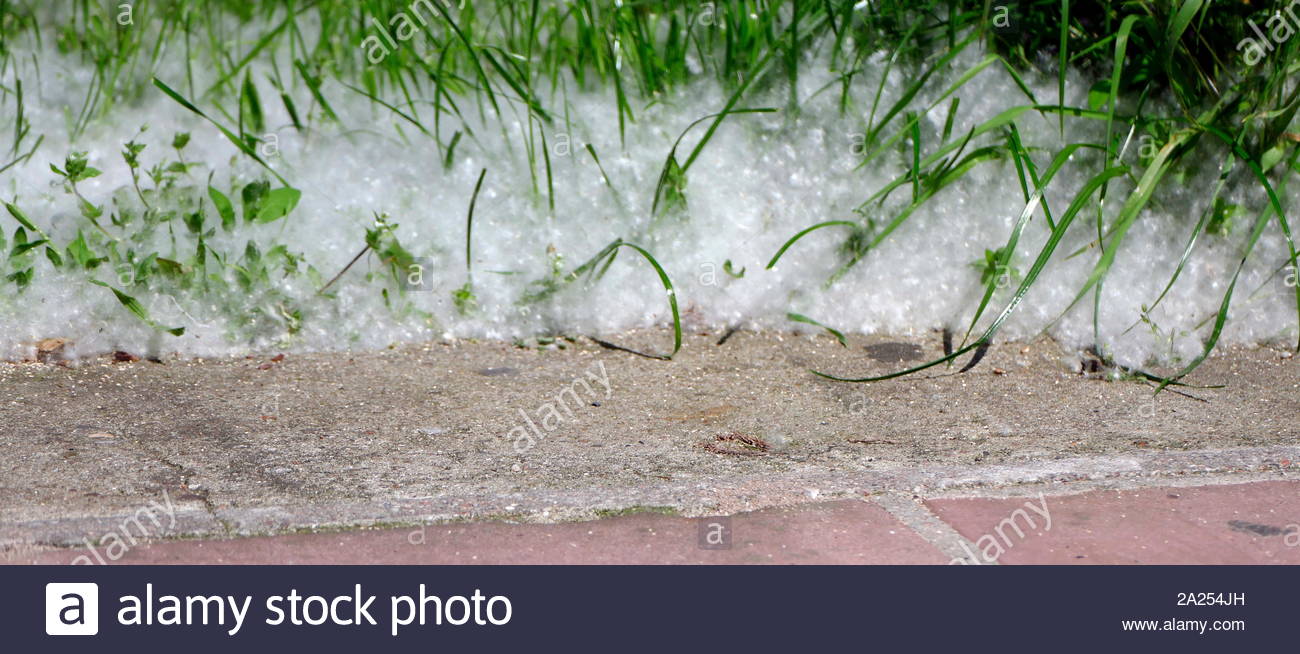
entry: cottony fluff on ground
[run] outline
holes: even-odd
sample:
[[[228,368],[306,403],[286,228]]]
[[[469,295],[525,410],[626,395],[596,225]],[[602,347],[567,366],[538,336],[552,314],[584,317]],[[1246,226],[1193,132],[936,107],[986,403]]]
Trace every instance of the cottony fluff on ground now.
[[[809,329],[785,318],[794,311],[850,333],[915,333],[946,326],[963,331],[980,300],[980,271],[971,264],[1002,245],[1024,204],[1011,161],[985,163],[923,205],[916,215],[836,283],[824,285],[838,265],[843,228],[820,229],[794,246],[771,271],[763,266],[792,234],[819,221],[858,219],[852,209],[906,170],[911,152],[882,156],[864,170],[857,167],[865,110],[841,112],[828,67],[809,65],[798,79],[798,112],[730,115],[687,174],[687,215],[651,221],[652,195],[667,153],[683,128],[727,104],[727,91],[708,78],[637,112],[620,146],[618,116],[609,93],[567,92],[566,118],[546,127],[555,188],[553,213],[544,193],[533,193],[523,140],[528,118],[514,105],[461,144],[452,169],[444,171],[434,144],[384,108],[331,82],[323,87],[341,121],[297,132],[280,106],[267,103],[267,124],[278,137],[270,163],[304,195],[288,218],[267,224],[244,223],[212,237],[212,247],[242,253],[245,241],[286,244],[329,278],[357,255],[375,212],[388,213],[405,248],[433,263],[424,273],[431,290],[405,295],[416,311],[392,312],[368,272],[381,271],[375,256],[365,257],[335,283],[336,298],[320,297],[303,278],[285,280],[277,290],[302,307],[302,329],[290,336],[281,328],[235,329],[239,317],[265,299],[258,291],[217,301],[193,291],[140,295],[157,323],[187,328],[180,338],[155,331],[125,310],[111,293],[38,260],[35,281],[20,295],[10,283],[0,289],[0,358],[30,357],[35,340],[69,338],[81,355],[118,349],[147,353],[209,356],[271,349],[297,351],[372,348],[445,336],[507,339],[547,333],[593,334],[666,323],[665,292],[644,260],[625,250],[600,282],[573,284],[543,303],[519,303],[528,282],[547,276],[557,254],[569,270],[618,236],[643,245],[657,257],[673,280],[688,328],[738,324],[761,329]],[[32,132],[46,137],[31,159],[0,175],[0,192],[63,243],[84,226],[73,197],[65,193],[50,170],[70,149],[84,150],[103,173],[78,188],[93,203],[134,202],[129,172],[118,153],[143,124],[146,161],[168,152],[172,133],[192,132],[185,159],[205,164],[190,170],[190,184],[230,189],[267,175],[213,128],[153,88],[90,126],[74,143],[66,138],[91,76],[90,67],[44,49],[37,58],[17,57],[7,75],[22,75]],[[1241,254],[1244,226],[1223,237],[1205,236],[1178,282],[1147,322],[1130,329],[1166,284],[1217,177],[1217,161],[1207,161],[1177,184],[1165,184],[1128,236],[1102,289],[1099,331],[1117,361],[1134,364],[1195,355]],[[1093,303],[1091,294],[1055,324],[1096,262],[1096,249],[1066,258],[1096,237],[1093,213],[1079,220],[999,337],[1031,338],[1044,329],[1069,347],[1093,344]],[[1240,281],[1224,343],[1267,343],[1294,337],[1293,295],[1280,276],[1268,279],[1285,258],[1284,240],[1271,225]],[[959,134],[1025,99],[1004,71],[992,65],[960,89],[961,107],[953,133]],[[1017,124],[1040,170],[1065,141],[1101,140],[1102,121],[1070,121],[1063,141],[1054,115],[1025,114]],[[453,307],[452,292],[465,284],[465,213],[480,169],[489,169],[474,213],[473,264],[477,309],[464,316]],[[1098,169],[1095,155],[1081,154],[1053,180],[1047,196],[1057,214]],[[925,106],[982,56],[970,51],[932,81],[914,106]],[[1012,268],[1025,272],[1048,233],[1040,213],[1026,231]],[[883,66],[877,58],[852,83],[856,107],[869,107]],[[1227,190],[1227,201],[1257,212],[1266,201],[1257,185]],[[901,66],[889,72],[882,107],[901,94],[915,74]],[[744,99],[742,107],[786,107],[788,88]],[[875,214],[885,222],[910,200],[910,184],[896,191]],[[923,121],[928,143],[939,143],[946,101]],[[1056,78],[1029,79],[1037,96],[1055,98]],[[1085,81],[1069,79],[1067,104],[1084,105]],[[617,196],[604,181],[585,144],[594,145]],[[184,79],[175,62],[157,74],[163,81]],[[0,106],[0,125],[14,122],[15,106]],[[1131,183],[1119,179],[1110,196],[1123,198]],[[993,314],[1010,298],[1010,288],[994,296]],[[685,153],[705,130],[697,127],[684,139]],[[723,271],[727,260],[744,277]],[[168,248],[163,230],[156,247]]]

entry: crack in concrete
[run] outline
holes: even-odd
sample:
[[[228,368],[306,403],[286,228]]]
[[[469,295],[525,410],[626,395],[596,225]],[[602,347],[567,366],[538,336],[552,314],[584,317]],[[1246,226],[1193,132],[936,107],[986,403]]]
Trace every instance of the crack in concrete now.
[[[206,486],[194,487],[191,482],[197,474],[188,467],[173,461],[166,456],[154,450],[139,439],[134,436],[128,439],[138,450],[158,463],[174,471],[181,477],[183,488],[197,497],[210,517],[221,526],[224,535],[228,536],[234,533],[231,525],[219,515],[215,506],[211,499],[210,491]]]

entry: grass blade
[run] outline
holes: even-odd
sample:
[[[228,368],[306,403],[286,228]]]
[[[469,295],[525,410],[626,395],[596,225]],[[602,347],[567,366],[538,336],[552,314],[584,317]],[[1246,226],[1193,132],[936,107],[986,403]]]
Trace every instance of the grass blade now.
[[[258,155],[252,146],[206,114],[160,80],[154,76],[152,80],[154,85],[179,104],[206,120],[213,125],[233,144],[242,152],[258,163],[267,170],[283,184],[289,186],[287,181]]]
[[[1012,314],[1043,270],[1075,217],[1088,203],[1093,193],[1109,180],[1127,174],[1127,167],[1117,166],[1109,168],[1090,179],[1075,197],[1067,211],[1063,214],[1023,280],[1000,314],[977,340],[940,358],[908,369],[874,377],[852,378],[839,377],[814,370],[809,372],[828,379],[849,382],[870,382],[881,381],[907,375],[949,362],[991,341],[1006,319]]]
[[[788,320],[807,324],[822,328],[829,333],[834,336],[843,347],[848,347],[845,336],[839,331],[804,315],[788,311],[787,316]]]

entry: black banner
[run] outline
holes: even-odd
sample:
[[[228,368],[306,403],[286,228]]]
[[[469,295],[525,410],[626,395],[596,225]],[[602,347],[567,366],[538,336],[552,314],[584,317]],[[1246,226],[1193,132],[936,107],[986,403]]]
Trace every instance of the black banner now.
[[[184,647],[186,652],[229,651],[231,647],[323,646],[335,651],[371,645],[389,651],[536,646],[574,651],[722,650],[799,651],[811,646],[892,647],[915,651],[976,647],[1012,652],[1107,646],[1177,647],[1179,651],[1221,651],[1224,646],[1294,647],[1299,571],[1292,567],[683,567],[146,566],[136,567],[0,566],[0,623],[8,651],[82,651],[86,647]]]

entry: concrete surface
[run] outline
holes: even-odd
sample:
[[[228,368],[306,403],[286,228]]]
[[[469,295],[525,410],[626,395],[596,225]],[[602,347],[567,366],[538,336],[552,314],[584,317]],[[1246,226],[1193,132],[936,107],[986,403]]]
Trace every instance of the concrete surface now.
[[[1300,377],[1297,360],[1281,349],[1234,349],[1213,357],[1187,381],[1223,388],[1183,388],[1153,397],[1150,385],[1079,373],[1086,359],[1046,341],[996,346],[979,366],[964,375],[940,366],[921,375],[873,384],[836,383],[812,376],[808,368],[855,376],[888,372],[940,353],[939,334],[852,341],[848,349],[827,337],[741,331],[716,346],[718,334],[691,334],[681,354],[670,362],[642,358],[577,339],[562,350],[457,341],[368,353],[265,356],[244,359],[114,362],[107,358],[69,366],[31,362],[0,365],[0,551],[58,555],[57,549],[102,542],[150,507],[168,507],[166,527],[151,522],[135,530],[140,540],[209,539],[387,527],[403,533],[424,524],[478,522],[561,523],[653,509],[670,515],[626,519],[667,521],[655,529],[693,529],[675,518],[760,511],[844,498],[869,498],[932,545],[908,556],[960,557],[967,523],[942,519],[941,502],[959,494],[997,498],[1039,486],[1049,493],[1300,479]],[[610,338],[623,345],[654,350],[671,336],[651,330]],[[1010,549],[1000,561],[1031,560],[1031,548]],[[692,562],[699,553],[668,553],[658,560]],[[821,542],[810,548],[827,554],[836,548]],[[842,551],[825,560],[852,559]]]

